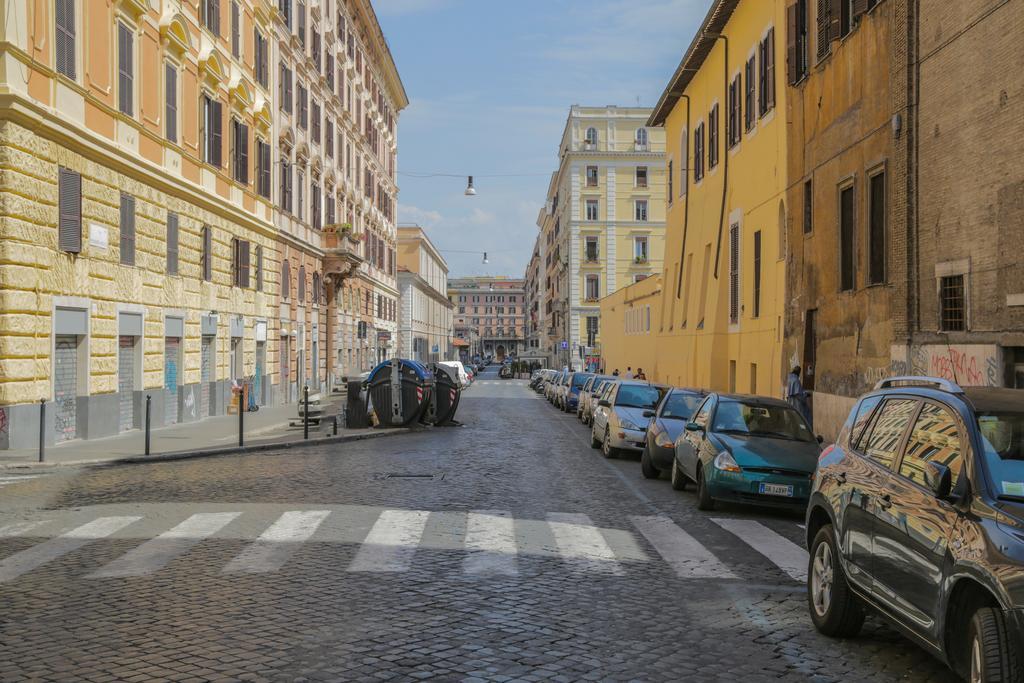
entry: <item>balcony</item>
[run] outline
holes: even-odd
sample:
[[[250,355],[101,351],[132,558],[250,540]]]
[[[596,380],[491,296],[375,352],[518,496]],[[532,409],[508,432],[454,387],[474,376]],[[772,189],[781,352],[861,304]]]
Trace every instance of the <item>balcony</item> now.
[[[336,286],[346,279],[352,276],[363,262],[363,258],[359,253],[359,244],[363,237],[354,233],[350,224],[346,223],[335,223],[327,225],[323,228],[323,246],[325,254],[324,265],[324,272],[326,277],[331,278]]]

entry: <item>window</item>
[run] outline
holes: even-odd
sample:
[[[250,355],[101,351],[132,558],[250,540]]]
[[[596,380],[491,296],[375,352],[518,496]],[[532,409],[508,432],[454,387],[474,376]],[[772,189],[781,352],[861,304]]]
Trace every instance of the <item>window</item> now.
[[[250,283],[250,243],[244,240],[232,239],[232,284],[237,287],[244,288],[248,288]]]
[[[787,50],[788,80],[790,84],[796,84],[807,75],[809,67],[808,0],[797,0],[796,3],[787,7]]]
[[[287,259],[283,259],[281,266],[281,294],[282,298],[287,300],[290,296],[291,292],[290,263]]]
[[[598,139],[598,134],[596,128],[591,127],[586,130],[585,136],[585,143],[588,147],[592,147],[596,146]]]
[[[755,231],[753,237],[753,248],[754,252],[753,265],[753,307],[752,316],[757,319],[760,315],[761,293],[762,246],[762,231]]]
[[[670,204],[674,197],[674,178],[673,161],[669,159],[667,166],[667,200]]]
[[[586,300],[591,301],[596,301],[599,297],[599,276],[595,274],[590,274],[586,276],[585,283],[585,292]]]
[[[56,71],[73,80],[76,78],[76,25],[75,12],[76,0],[55,0],[55,63]]]
[[[257,138],[255,145],[256,160],[256,190],[259,195],[269,200],[271,192],[271,161],[270,144]]]
[[[587,347],[593,347],[596,345],[596,341],[599,329],[599,318],[596,316],[587,316],[586,319]]]
[[[744,68],[745,90],[745,99],[744,103],[745,111],[745,127],[748,132],[754,129],[756,121],[755,107],[756,105],[756,60],[752,55],[746,63]]]
[[[637,263],[646,263],[649,259],[649,244],[648,237],[644,236],[634,237],[634,261]]]
[[[698,125],[694,131],[694,155],[693,162],[695,182],[700,182],[704,175],[704,124],[703,122]]]
[[[845,37],[851,32],[853,23],[853,17],[852,2],[855,0],[840,0],[839,38]]]
[[[279,65],[280,76],[279,77],[279,93],[281,105],[284,111],[289,114],[293,114],[293,101],[292,72],[282,60]]]
[[[296,24],[297,36],[300,44],[304,49],[306,45],[306,14],[305,3],[301,1],[296,3]]]
[[[832,6],[835,0],[817,0],[817,45],[816,56],[819,61],[830,54],[831,50],[832,28]]]
[[[244,185],[248,185],[249,175],[248,167],[249,161],[249,128],[236,119],[232,119],[232,162],[233,176],[236,181]]]
[[[587,262],[597,262],[599,258],[599,244],[598,237],[594,236],[587,236],[585,239],[585,258]]]
[[[290,29],[292,28],[292,23],[291,0],[278,0],[278,7],[283,17],[285,25]]]
[[[335,70],[333,57],[329,52],[325,52],[325,58],[324,73],[326,77],[328,91],[334,93],[335,83]]]
[[[61,251],[72,253],[80,253],[82,244],[81,215],[81,175],[67,168],[60,167],[58,174],[59,213],[58,218],[58,246]]]
[[[719,159],[719,105],[716,103],[711,109],[709,113],[708,134],[708,166],[709,170],[717,166]]]
[[[241,22],[240,9],[237,0],[232,0],[231,5],[231,45],[232,55],[236,58],[241,58]]]
[[[320,34],[316,27],[314,26],[311,31],[311,40],[310,55],[313,61],[314,68],[319,74],[321,71],[321,57],[322,55]]]
[[[939,278],[940,330],[945,331],[964,331],[966,327],[966,311],[965,278],[963,274],[948,276]]]
[[[321,200],[321,190],[319,184],[314,182],[311,188],[311,221],[312,227],[316,230],[320,230],[322,227]]]
[[[587,166],[586,171],[586,187],[598,187],[598,166]]]
[[[179,271],[179,216],[175,213],[169,212],[167,217],[166,236],[166,273],[170,275],[177,275]]]
[[[680,162],[679,166],[680,178],[680,183],[679,194],[681,198],[687,194],[689,179],[688,175],[689,171],[689,134],[687,130],[683,129],[681,137],[680,148]]]
[[[293,178],[291,165],[289,161],[287,152],[282,151],[280,162],[280,174],[279,178],[280,182],[279,193],[281,208],[286,212],[291,213],[293,209],[293,200],[292,196],[293,188]]]
[[[742,134],[741,119],[742,80],[740,75],[736,75],[729,87],[728,94],[728,131],[727,129],[729,147],[732,148],[740,142]]]
[[[586,210],[586,221],[595,221],[599,220],[599,207],[598,200],[594,199],[588,199],[585,204]]]
[[[295,215],[299,220],[303,220],[304,216],[304,183],[305,181],[304,174],[301,170],[296,172],[297,187],[296,208]]]
[[[212,281],[212,234],[210,226],[203,226],[201,233],[201,253],[200,262],[202,279],[208,282]]]
[[[122,192],[120,198],[120,222],[119,226],[120,238],[120,264],[135,266],[135,198]]]
[[[916,400],[904,399],[888,399],[876,414],[870,433],[863,442],[863,450],[865,454],[884,468],[891,468],[903,437],[912,415],[918,404]]]
[[[956,484],[963,466],[962,447],[957,421],[948,410],[932,403],[925,403],[922,408],[911,432],[899,469],[899,474],[926,488],[925,464],[933,461],[950,469],[952,483]]]
[[[637,188],[648,188],[648,170],[646,166],[640,166],[635,168],[635,184]]]
[[[259,291],[263,291],[263,282],[264,278],[263,265],[263,247],[260,245],[256,245],[255,250],[256,290]]]
[[[133,44],[134,36],[131,29],[123,23],[118,22],[118,57],[119,61],[118,72],[118,93],[119,111],[128,116],[133,116],[134,92],[134,48]]]
[[[219,36],[220,34],[220,0],[202,0],[201,14],[202,24],[206,28],[212,33]]]
[[[870,284],[880,284],[886,282],[886,184],[885,173],[881,172],[869,178],[869,247],[870,251],[869,280]]]
[[[302,83],[300,81],[297,87],[298,99],[297,104],[298,126],[303,129],[307,129],[308,125],[308,92]]]
[[[646,128],[640,128],[636,130],[635,143],[635,147],[640,151],[647,151],[648,147],[648,133]]]
[[[775,86],[774,77],[775,73],[774,40],[774,28],[768,30],[766,37],[759,44],[758,53],[760,70],[758,83],[759,113],[762,117],[774,108],[775,102]]]
[[[804,234],[808,234],[812,232],[813,228],[813,189],[812,180],[808,179],[804,184],[803,191],[803,209],[804,213],[803,218],[803,230]]]
[[[855,229],[854,220],[854,187],[850,186],[841,190],[840,197],[840,291],[849,291],[855,289],[855,269],[856,263],[854,251],[854,233]]]
[[[321,111],[319,103],[314,99],[311,106],[311,124],[310,129],[312,141],[318,145],[321,144]]]
[[[644,199],[645,200],[635,200],[635,220],[641,222],[646,222],[648,219],[648,200]]]
[[[221,166],[222,116],[222,104],[204,93],[202,100],[203,143],[204,161],[218,168]]]
[[[254,30],[254,65],[255,77],[258,83],[265,88],[268,87],[269,79],[269,49],[267,39],[260,31]]]
[[[740,228],[738,224],[731,224],[729,234],[729,314],[730,324],[738,324],[740,312]]]
[[[176,66],[170,63],[165,63],[165,135],[167,140],[174,143],[178,142],[177,125],[178,116],[177,97],[177,70]]]
[[[306,295],[306,274],[304,265],[300,265],[298,276],[297,297],[300,304],[304,304]]]

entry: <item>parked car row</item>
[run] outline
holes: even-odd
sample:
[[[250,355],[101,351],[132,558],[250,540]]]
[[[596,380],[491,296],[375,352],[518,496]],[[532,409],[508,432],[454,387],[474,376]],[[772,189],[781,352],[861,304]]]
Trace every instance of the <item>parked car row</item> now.
[[[574,413],[591,431],[591,444],[610,459],[628,453],[639,454],[641,476],[655,480],[667,472],[672,488],[681,491],[694,484],[698,509],[709,510],[724,502],[803,511],[809,559],[807,596],[811,620],[819,631],[834,638],[857,635],[868,611],[878,614],[969,681],[1024,683],[1024,394],[1015,389],[963,388],[941,378],[899,377],[882,381],[855,404],[835,443],[823,448],[802,415],[785,401],[772,398],[708,392],[588,373],[546,370],[536,372],[530,385],[561,410]]]

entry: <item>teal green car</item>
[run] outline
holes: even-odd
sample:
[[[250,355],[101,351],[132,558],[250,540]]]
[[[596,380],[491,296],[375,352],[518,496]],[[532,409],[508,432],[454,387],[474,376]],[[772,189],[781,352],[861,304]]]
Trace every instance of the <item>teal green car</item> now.
[[[820,439],[815,438],[803,417],[785,401],[763,397],[711,394],[702,403],[675,443],[675,453],[671,473],[672,488],[683,491],[689,481],[696,482],[699,510],[712,510],[718,501],[803,510],[807,504],[813,477],[821,452]]]

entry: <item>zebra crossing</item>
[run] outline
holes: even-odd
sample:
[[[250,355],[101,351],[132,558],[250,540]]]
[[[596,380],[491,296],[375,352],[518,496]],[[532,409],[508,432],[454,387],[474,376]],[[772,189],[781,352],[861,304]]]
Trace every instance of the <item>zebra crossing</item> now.
[[[0,469],[0,488],[14,485],[38,479],[44,476],[43,474],[6,474]]]
[[[71,528],[53,528],[57,520],[23,521],[0,526],[0,539],[47,539],[0,558],[0,587],[89,545],[104,540],[139,543],[101,566],[74,567],[85,580],[111,580],[150,576],[166,569],[173,562],[188,562],[189,553],[204,541],[219,539],[241,540],[247,544],[218,571],[223,575],[268,574],[285,569],[298,553],[309,552],[312,542],[356,545],[354,556],[341,570],[349,574],[399,574],[417,567],[417,554],[425,550],[460,550],[463,554],[458,566],[466,577],[514,577],[527,573],[524,563],[533,558],[556,559],[567,572],[610,577],[624,577],[631,568],[648,563],[660,563],[682,580],[744,580],[743,565],[774,565],[782,582],[784,576],[802,584],[806,579],[807,551],[759,521],[737,518],[710,518],[714,526],[701,530],[702,541],[665,515],[629,516],[626,529],[601,528],[582,513],[550,512],[541,519],[514,518],[510,512],[501,510],[447,511],[440,512],[394,509],[353,511],[342,508],[276,511],[271,517],[257,510],[196,512],[182,519],[180,513],[168,522],[167,515],[117,514],[73,522]],[[744,552],[722,549],[738,543]]]

